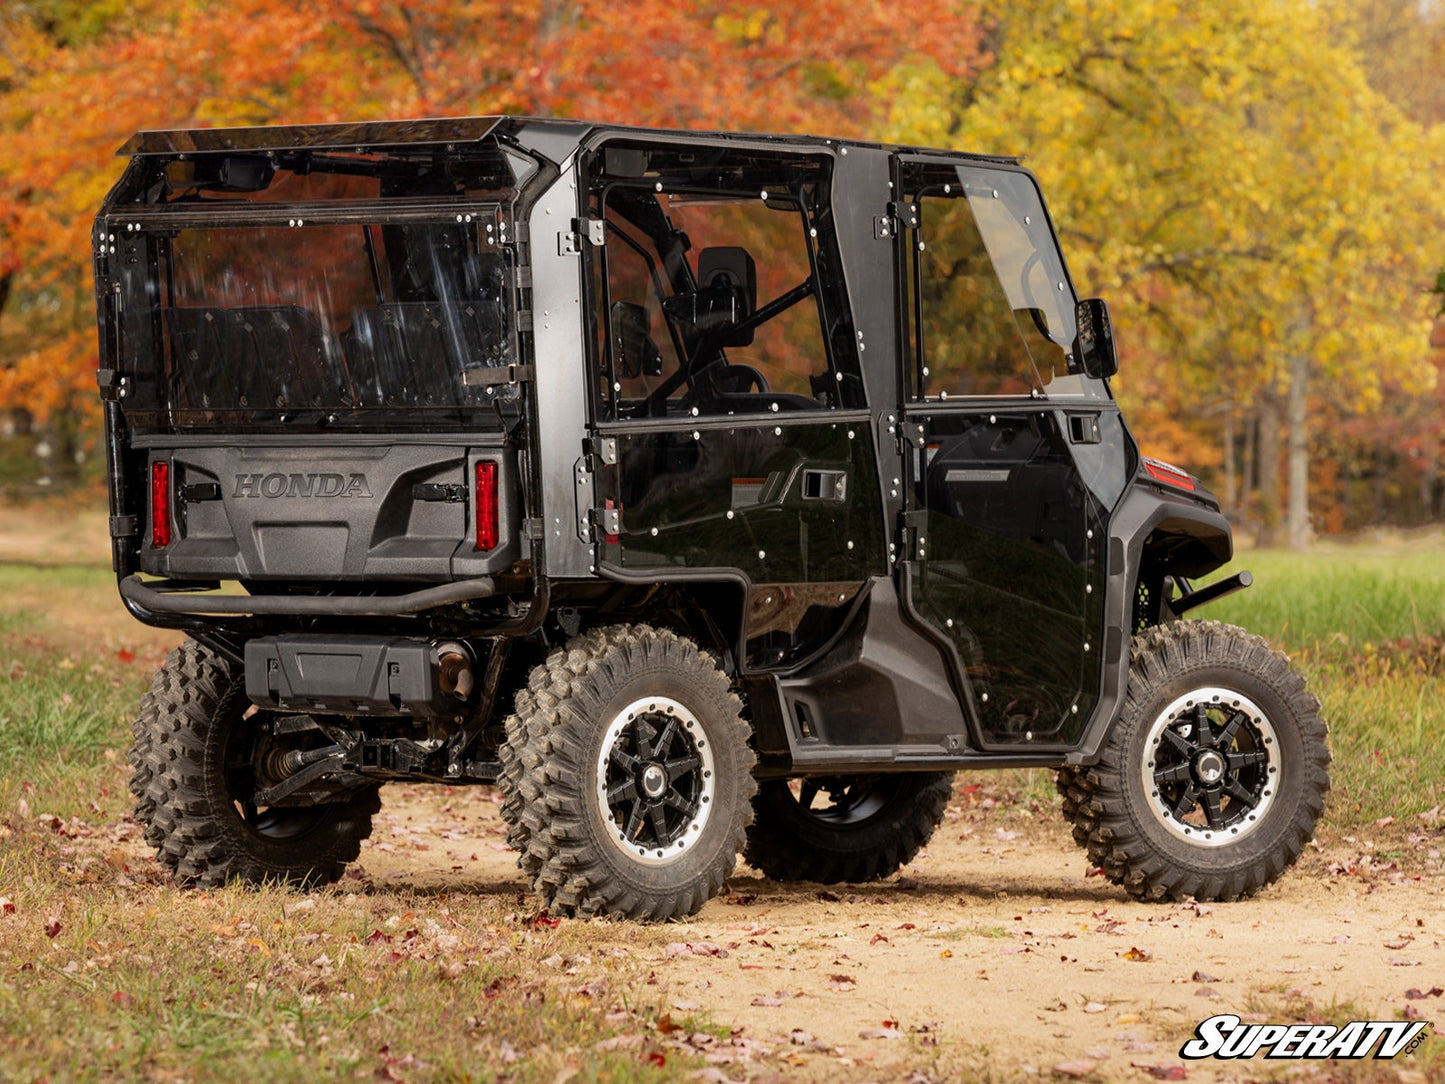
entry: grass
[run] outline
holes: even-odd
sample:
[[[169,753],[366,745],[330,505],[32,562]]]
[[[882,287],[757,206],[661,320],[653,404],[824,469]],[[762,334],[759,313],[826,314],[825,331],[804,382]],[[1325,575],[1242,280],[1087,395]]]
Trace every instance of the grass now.
[[[1439,696],[1445,676],[1445,541],[1437,537],[1416,542],[1325,547],[1305,558],[1289,552],[1259,551],[1242,554],[1225,573],[1247,567],[1255,576],[1254,586],[1205,608],[1200,615],[1237,624],[1263,635],[1291,654],[1319,697],[1331,729],[1334,791],[1326,823],[1342,829],[1391,816],[1409,816],[1445,804],[1445,748],[1437,739],[1444,713]]]
[[[600,956],[584,922],[536,922],[521,897],[508,892],[428,894],[352,881],[307,896],[272,888],[181,892],[159,877],[153,864],[136,860],[125,757],[130,719],[169,638],[124,622],[107,569],[0,564],[0,969],[0,1081],[196,1080],[301,1081],[336,1078],[421,1081],[652,1082],[684,1080],[705,1067],[700,1052],[678,1038],[695,1032],[725,1042],[728,1029],[707,1019],[674,1019],[666,988],[649,981],[667,931],[642,928]],[[1256,573],[1256,587],[1208,608],[1203,615],[1242,624],[1290,650],[1320,696],[1332,725],[1336,786],[1326,826],[1342,833],[1386,815],[1404,818],[1445,800],[1445,755],[1437,746],[1445,606],[1445,547],[1327,552],[1308,558],[1254,552],[1239,563]],[[1054,807],[1050,773],[1016,773],[1003,788],[1018,811]],[[918,1061],[936,1080],[1005,1078],[946,1048]],[[987,926],[954,933],[961,938],[997,936]]]

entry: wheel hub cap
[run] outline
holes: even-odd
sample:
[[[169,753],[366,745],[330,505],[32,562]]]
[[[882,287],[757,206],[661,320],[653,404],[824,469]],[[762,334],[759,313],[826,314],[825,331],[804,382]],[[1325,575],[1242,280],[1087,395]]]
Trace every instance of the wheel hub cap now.
[[[642,772],[641,781],[641,789],[648,798],[656,799],[662,796],[667,788],[667,776],[663,768],[655,764],[651,764]]]
[[[1203,783],[1207,785],[1218,783],[1225,773],[1225,760],[1218,752],[1211,750],[1198,755],[1195,759],[1194,765],[1196,777]]]

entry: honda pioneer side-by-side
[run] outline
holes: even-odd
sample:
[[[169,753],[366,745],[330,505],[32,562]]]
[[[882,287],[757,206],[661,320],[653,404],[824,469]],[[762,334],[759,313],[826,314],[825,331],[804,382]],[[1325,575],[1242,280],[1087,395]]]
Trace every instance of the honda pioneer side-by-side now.
[[[651,130],[542,119],[490,118],[139,133],[122,150],[129,163],[98,214],[94,243],[114,562],[123,603],[143,622],[186,632],[141,701],[131,756],[137,815],[162,864],[184,883],[334,881],[358,854],[387,781],[498,785],[518,861],[549,908],[656,920],[690,915],[721,890],[739,855],[775,880],[861,881],[890,875],[912,859],[939,823],[956,769],[1056,768],[1065,814],[1093,864],[1138,898],[1237,899],[1278,879],[1311,837],[1328,789],[1326,729],[1304,680],[1258,636],[1186,614],[1249,582],[1247,573],[1196,585],[1232,558],[1231,532],[1216,500],[1189,473],[1140,455],[1110,392],[1115,346],[1104,302],[1077,298],[1035,179],[1013,159],[816,138]]]

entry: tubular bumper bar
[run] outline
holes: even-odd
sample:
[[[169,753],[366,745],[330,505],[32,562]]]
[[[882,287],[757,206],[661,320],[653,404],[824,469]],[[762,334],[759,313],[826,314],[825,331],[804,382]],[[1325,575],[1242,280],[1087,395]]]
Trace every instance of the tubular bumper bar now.
[[[1178,616],[1201,605],[1211,602],[1252,585],[1252,574],[1247,571],[1242,571],[1232,576],[1195,590],[1188,581],[1180,577],[1174,577],[1182,592],[1180,597],[1169,600],[1168,604],[1173,613]]]
[[[123,599],[156,613],[225,616],[407,616],[435,607],[494,596],[497,585],[492,577],[482,577],[454,582],[395,596],[367,596],[199,595],[191,591],[158,590],[144,583],[137,574],[131,574],[119,580],[119,589]]]

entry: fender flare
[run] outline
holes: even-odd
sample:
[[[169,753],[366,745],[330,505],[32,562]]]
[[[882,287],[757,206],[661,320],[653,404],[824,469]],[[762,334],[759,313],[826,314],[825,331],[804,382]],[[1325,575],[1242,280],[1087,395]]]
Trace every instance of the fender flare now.
[[[1093,764],[1122,708],[1129,671],[1136,591],[1146,564],[1146,546],[1151,546],[1150,562],[1162,563],[1162,571],[1197,577],[1225,565],[1233,556],[1232,532],[1227,519],[1218,508],[1135,482],[1128,487],[1110,518],[1107,558],[1106,626],[1099,699],[1078,748],[1065,759],[1069,765]]]

